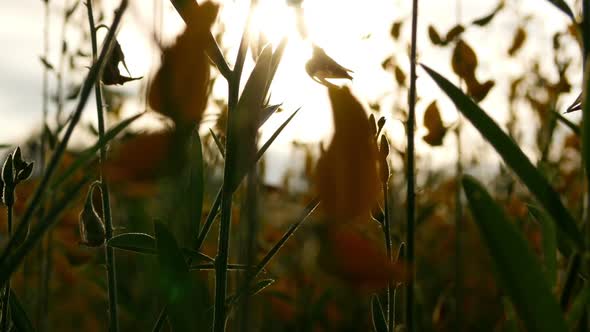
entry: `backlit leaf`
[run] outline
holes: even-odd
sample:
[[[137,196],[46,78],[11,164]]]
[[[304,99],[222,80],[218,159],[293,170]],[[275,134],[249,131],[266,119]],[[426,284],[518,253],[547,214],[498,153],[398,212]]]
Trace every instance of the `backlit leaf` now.
[[[447,129],[444,125],[442,121],[438,107],[436,101],[434,101],[426,108],[424,115],[424,125],[428,130],[428,134],[423,137],[424,141],[433,146],[438,146],[442,145]]]
[[[526,32],[522,26],[516,30],[510,48],[508,49],[508,53],[510,56],[514,56],[522,47],[523,46],[527,36]]]
[[[547,181],[510,137],[470,98],[445,78],[428,67],[421,65],[443,91],[448,95],[458,109],[475,127],[494,148],[503,159],[505,163],[509,165],[552,218],[557,225],[578,249],[583,247],[584,241],[575,221],[563,204],[559,196]]]
[[[474,77],[476,68],[478,64],[478,60],[476,54],[470,46],[462,40],[457,42],[452,55],[452,66],[453,70],[457,75],[465,80],[469,80]]]
[[[564,0],[547,0],[559,9],[568,16],[571,20],[575,22],[575,17],[572,10]]]
[[[428,34],[431,42],[435,45],[442,45],[443,43],[443,41],[438,32],[434,27],[435,26],[430,25],[428,28]]]
[[[447,44],[453,41],[458,37],[465,31],[465,27],[459,24],[459,25],[454,26],[451,30],[449,30],[445,38],[445,44]]]
[[[394,40],[397,40],[399,38],[401,30],[403,23],[403,21],[398,21],[393,23],[390,32],[390,34]]]
[[[499,5],[489,14],[473,21],[472,24],[475,25],[482,27],[485,26],[491,22],[496,15],[504,6],[504,0],[501,0]]]
[[[470,207],[483,239],[493,260],[498,280],[507,293],[524,324],[530,332],[544,331],[548,332],[567,331],[566,325],[557,301],[551,292],[549,285],[531,249],[522,235],[497,204],[478,181],[470,176],[465,176],[462,182]]]

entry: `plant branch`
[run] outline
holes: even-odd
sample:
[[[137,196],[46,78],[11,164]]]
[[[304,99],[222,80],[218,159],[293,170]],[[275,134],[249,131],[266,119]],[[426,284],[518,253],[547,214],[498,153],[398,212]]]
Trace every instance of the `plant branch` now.
[[[407,261],[409,272],[406,294],[406,327],[408,332],[415,332],[414,319],[414,299],[415,265],[414,249],[415,231],[415,211],[416,207],[415,198],[415,144],[414,140],[415,132],[415,118],[416,90],[416,70],[417,56],[416,52],[417,44],[418,0],[413,0],[412,5],[412,29],[411,33],[410,72],[409,109],[407,128],[407,228]]]
[[[107,274],[108,294],[109,304],[108,308],[109,316],[109,331],[114,332],[119,332],[117,297],[116,267],[114,250],[111,246],[104,245],[105,255],[105,259]],[[107,243],[113,236],[113,227],[108,181],[105,177],[105,164],[107,156],[106,153],[107,145],[103,144],[100,148],[99,157],[99,164],[100,172],[99,176],[102,198],[103,218],[105,222],[106,238]],[[103,111],[104,110],[102,97],[101,81],[99,77],[94,84],[98,124],[98,134],[100,140],[104,139],[105,133],[105,121]],[[93,64],[97,59],[97,40],[92,5],[92,0],[87,0],[87,10],[91,39]]]

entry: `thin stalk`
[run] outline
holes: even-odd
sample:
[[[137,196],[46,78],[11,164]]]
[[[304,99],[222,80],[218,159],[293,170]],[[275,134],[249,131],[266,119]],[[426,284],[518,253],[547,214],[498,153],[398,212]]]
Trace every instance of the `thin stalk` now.
[[[218,332],[225,331],[227,316],[227,309],[225,301],[227,292],[227,276],[229,252],[229,246],[231,222],[231,209],[233,194],[233,190],[230,179],[235,171],[234,152],[231,148],[226,148],[225,154],[224,175],[224,183],[222,187],[220,228],[216,261],[215,298],[213,331]],[[235,121],[234,114],[238,103],[240,82],[242,71],[247,49],[248,35],[250,15],[252,9],[251,5],[249,14],[239,48],[234,69],[226,79],[228,80],[228,124],[226,129],[227,147],[231,147],[236,146],[233,142],[235,139],[233,131],[229,129],[235,127],[230,123]],[[215,51],[216,48],[211,47],[215,41],[213,39],[213,43],[209,43],[209,49]]]
[[[153,330],[152,328],[152,332],[158,332],[162,329],[166,322],[168,307],[167,303],[162,309],[155,324]]]
[[[256,167],[254,165],[247,176],[246,217],[247,230],[246,233],[246,244],[245,253],[247,270],[242,281],[242,287],[247,287],[248,279],[248,275],[255,258],[256,246],[256,239],[258,228],[258,207],[257,209],[258,199],[257,194],[258,180]],[[240,325],[241,328],[248,330],[250,325],[250,297],[247,295],[239,309]]]
[[[384,199],[384,219],[383,228],[384,238],[386,249],[386,253],[389,261],[392,262],[393,260],[392,253],[391,226],[390,216],[389,209],[389,200],[388,185],[385,181],[382,186],[383,193]],[[388,280],[387,291],[387,300],[386,307],[387,315],[388,331],[394,331],[395,321],[394,313],[395,309],[394,306],[395,286],[393,280]]]
[[[230,187],[230,181],[224,181],[222,192],[221,205],[221,213],[220,228],[218,244],[217,256],[215,260],[216,264],[215,293],[214,316],[214,321],[213,332],[221,332],[225,331],[226,317],[226,309],[225,300],[227,289],[227,270],[229,251],[229,241],[231,221],[231,208],[233,195],[233,191]],[[233,155],[230,151],[226,151],[226,161],[224,169],[224,179],[230,179],[233,172],[232,166]],[[228,131],[228,140],[230,139],[231,131]]]
[[[243,287],[236,292],[235,301],[239,301],[239,300],[243,294],[247,294],[249,287],[254,280],[266,267],[270,261],[284,245],[287,241],[298,229],[303,223],[310,216],[320,203],[320,199],[316,197],[309,202],[293,224],[289,228],[282,237],[269,251],[264,257],[249,274],[248,281]]]
[[[415,276],[416,272],[414,252],[415,228],[415,164],[415,118],[416,90],[416,59],[418,8],[418,0],[413,0],[412,9],[412,29],[411,34],[410,75],[409,108],[407,131],[407,231],[407,261],[409,270],[409,277],[407,282],[406,299],[406,327],[408,332],[414,332],[415,328],[414,323],[414,305],[415,307],[414,288]]]
[[[105,259],[107,274],[109,309],[109,331],[114,332],[119,332],[117,297],[116,266],[114,251],[112,247],[105,245]],[[106,238],[107,243],[113,236],[113,226],[108,182],[105,176],[105,168],[107,156],[106,151],[107,147],[106,144],[101,146],[99,154],[99,164],[100,170],[99,179],[101,188],[102,196],[103,217],[105,222]],[[103,107],[101,85],[101,80],[97,79],[95,83],[95,95],[98,123],[98,129],[99,139],[104,139],[105,131],[105,121],[103,111]],[[87,9],[92,47],[92,52],[93,64],[97,59],[97,55],[98,51],[95,25],[93,15],[92,0],[87,0]]]
[[[9,260],[9,255],[17,245],[15,238],[19,238],[24,235],[34,213],[39,207],[51,179],[59,164],[76,125],[79,121],[94,84],[103,70],[107,59],[112,49],[115,35],[123,14],[128,4],[128,0],[122,0],[120,5],[116,11],[113,22],[105,40],[105,45],[102,49],[97,62],[91,68],[81,88],[79,101],[74,111],[63,138],[57,146],[50,160],[37,188],[25,210],[20,222],[16,228],[14,235],[8,243],[0,256],[0,272],[8,273],[5,268],[13,257]],[[9,263],[18,265],[21,261]]]
[[[46,140],[47,120],[49,109],[49,69],[43,65],[42,92],[42,129],[40,137],[39,166],[40,174],[43,174],[46,161]],[[24,291],[24,296],[27,300],[30,295],[28,291],[31,289],[28,282],[30,275],[40,275],[43,270],[43,266],[44,262],[43,257],[43,246],[40,246],[35,254],[33,262],[37,270],[32,272],[27,269],[29,264],[23,265]],[[49,35],[50,21],[49,0],[45,0],[44,3],[43,41],[43,57],[47,60],[49,56]],[[41,302],[42,296],[37,296],[36,301],[36,316],[37,324],[40,325],[42,313],[42,306]],[[42,281],[39,281],[38,287],[43,295]],[[39,221],[42,216],[42,208],[38,214]]]
[[[456,128],[455,132],[457,143],[456,177],[455,200],[455,290],[455,315],[456,331],[461,331],[463,326],[462,319],[462,314],[459,309],[463,307],[463,267],[462,263],[463,239],[463,207],[461,197],[461,179],[463,175],[461,136],[461,123]]]
[[[585,222],[587,233],[587,246],[590,245],[590,161],[590,77],[588,57],[590,53],[590,0],[583,0],[583,20],[581,25],[583,40],[583,80],[582,117],[582,154],[583,166],[586,176],[586,205]]]
[[[454,289],[455,301],[454,305],[455,331],[463,331],[463,325],[462,314],[459,309],[463,307],[463,267],[462,263],[463,241],[463,206],[461,198],[461,179],[463,175],[461,134],[462,122],[461,112],[457,111],[458,116],[457,125],[455,130],[456,144],[456,151],[457,155],[455,173],[456,171],[455,182],[455,234],[455,285]],[[456,0],[456,25],[461,24],[462,18],[462,0]],[[458,75],[459,85],[462,89],[463,82],[462,78]]]
[[[200,251],[201,248],[208,234],[217,215],[220,206],[222,193],[222,189],[221,187],[216,196],[213,204],[204,224],[198,236],[195,248],[196,251]]]
[[[10,291],[10,278],[6,281],[3,297],[2,316],[2,324],[1,332],[7,332],[10,325],[9,311]],[[7,214],[8,234],[10,238],[12,236],[13,214],[13,204],[10,204],[7,208]]]

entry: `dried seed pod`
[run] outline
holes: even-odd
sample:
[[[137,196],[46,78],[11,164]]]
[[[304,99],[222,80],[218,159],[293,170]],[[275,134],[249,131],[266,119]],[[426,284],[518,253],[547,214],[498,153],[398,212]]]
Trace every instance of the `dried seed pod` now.
[[[81,240],[81,244],[91,247],[98,247],[104,244],[106,233],[105,225],[93,206],[93,195],[94,189],[100,183],[96,182],[89,188],[84,207],[79,216],[79,224]]]

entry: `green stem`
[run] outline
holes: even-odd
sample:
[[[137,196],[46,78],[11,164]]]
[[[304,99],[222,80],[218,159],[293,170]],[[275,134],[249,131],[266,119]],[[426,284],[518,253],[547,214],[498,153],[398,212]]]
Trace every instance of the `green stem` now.
[[[416,270],[414,253],[415,227],[415,160],[415,141],[414,143],[415,127],[416,81],[416,72],[417,54],[416,55],[417,40],[418,0],[413,0],[412,11],[411,51],[410,58],[410,78],[408,124],[407,125],[407,225],[407,262],[409,270],[409,276],[407,284],[406,297],[406,324],[408,332],[414,332],[415,328],[414,323],[414,286]]]
[[[384,199],[384,220],[383,227],[384,239],[386,248],[386,252],[389,262],[392,262],[393,259],[392,254],[391,227],[390,215],[389,210],[389,201],[388,185],[385,181],[382,186],[383,193]],[[395,324],[394,311],[394,306],[395,286],[393,281],[389,279],[387,287],[387,301],[386,306],[388,327],[388,331],[394,331]]]
[[[2,317],[2,329],[1,327],[2,332],[7,332],[10,325],[9,311],[10,291],[10,277],[6,282],[3,296]],[[9,238],[12,234],[13,213],[13,204],[7,206],[7,216],[8,232]]]
[[[461,133],[461,125],[459,124],[455,131],[457,143],[456,177],[455,202],[455,315],[456,331],[461,331],[463,326],[462,321],[462,314],[459,309],[463,307],[463,288],[463,276],[462,255],[463,245],[462,241],[463,235],[463,208],[461,198],[461,179],[463,175],[462,160]]]
[[[112,247],[105,245],[105,260],[107,273],[109,308],[108,312],[110,316],[109,323],[109,331],[114,332],[119,331],[117,297],[116,265],[114,251]],[[105,222],[106,238],[107,243],[113,236],[113,227],[109,189],[107,180],[105,177],[105,163],[107,158],[106,151],[106,144],[100,147],[99,165],[100,169],[99,177],[101,186],[102,196],[103,217]],[[101,79],[95,81],[95,94],[98,124],[98,129],[99,139],[104,139],[105,131],[105,123],[103,111],[103,107],[101,85]],[[88,0],[87,4],[87,8],[91,38],[93,62],[96,62],[97,56],[97,41],[92,6],[92,0]]]

